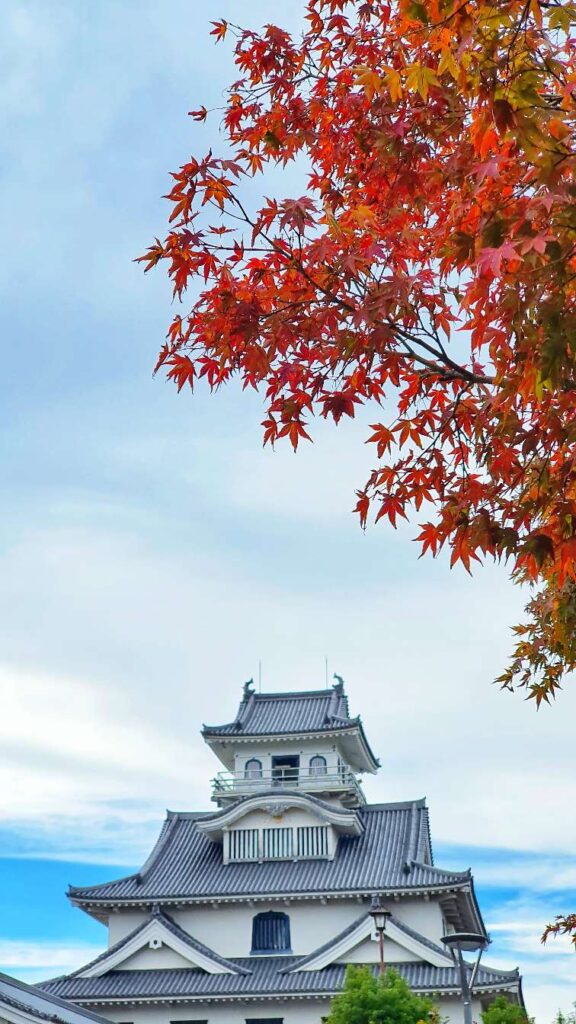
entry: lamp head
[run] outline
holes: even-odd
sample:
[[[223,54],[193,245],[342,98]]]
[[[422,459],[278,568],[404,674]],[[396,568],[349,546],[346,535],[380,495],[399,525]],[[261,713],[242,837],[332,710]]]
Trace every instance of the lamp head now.
[[[373,897],[370,915],[373,919],[376,931],[383,933],[385,931],[388,919],[392,916],[390,911],[384,908],[379,897]]]
[[[476,952],[483,951],[489,944],[489,939],[484,935],[480,933],[454,933],[443,936],[441,940],[444,945],[452,951],[459,952]]]

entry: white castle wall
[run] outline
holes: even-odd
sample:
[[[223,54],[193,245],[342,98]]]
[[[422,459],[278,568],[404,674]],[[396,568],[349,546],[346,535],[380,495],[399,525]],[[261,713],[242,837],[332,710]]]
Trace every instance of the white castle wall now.
[[[261,743],[240,743],[236,739],[237,749],[234,760],[235,764],[235,771],[243,773],[247,759],[256,758],[262,762],[264,772],[270,772],[272,768],[272,756],[284,755],[300,755],[300,768],[307,770],[311,758],[316,755],[322,755],[327,759],[328,771],[335,771],[338,763],[338,750],[336,744],[320,739],[313,740],[284,741],[279,745],[270,745],[268,740]]]
[[[251,951],[252,919],[258,913],[270,910],[282,910],[290,916],[292,948],[295,955],[307,955],[334,937],[369,908],[369,900],[341,899],[321,903],[317,900],[290,901],[286,904],[280,901],[257,901],[251,906],[247,903],[221,904],[216,906],[166,907],[167,911],[183,929],[223,956],[238,957],[249,956]],[[442,914],[437,901],[405,898],[388,904],[395,916],[419,933],[437,943],[443,933]],[[109,925],[109,946],[128,934],[149,916],[144,912],[124,911],[110,916]]]
[[[386,905],[398,919],[417,932],[430,940],[440,944],[440,938],[446,931],[442,912],[439,901],[433,897],[426,901],[423,897],[401,897],[398,902],[390,901]]]
[[[107,1014],[111,1020],[124,1024],[175,1024],[207,1021],[211,1024],[245,1024],[246,1019],[277,1017],[283,1019],[284,1024],[320,1024],[322,1018],[328,1011],[329,1005],[327,1001],[302,1000],[283,1003],[273,1001],[257,1004],[246,1003],[243,1005],[228,1003],[203,1006],[199,1004],[185,1006],[161,1007],[139,1007],[132,1012],[120,1009],[119,1012],[108,1010]]]
[[[329,1001],[300,1000],[296,1001],[235,1004],[231,1003],[200,1005],[202,1004],[178,1005],[171,1007],[139,1007],[135,1009],[110,1008],[105,1011],[107,1017],[118,1024],[174,1024],[208,1021],[209,1024],[245,1024],[246,1019],[277,1017],[282,1019],[285,1024],[321,1024],[321,1020],[329,1011]],[[436,1002],[441,1014],[447,1024],[462,1024],[463,1016],[462,1004],[456,999],[446,999]],[[479,1022],[482,1010],[479,1002],[474,999],[472,1007],[474,1020]],[[94,1011],[98,1013],[98,1007],[93,1007]]]
[[[200,907],[183,909],[173,914],[175,920],[186,930],[194,935],[211,948],[215,949],[223,956],[249,956],[251,951],[252,921],[255,914],[271,910],[281,910],[289,915],[291,932],[292,950],[295,955],[306,955],[332,938],[360,916],[364,908],[359,902],[342,900],[321,905],[314,901],[304,901],[285,905],[276,901],[256,903],[251,907],[246,904],[224,905],[216,909]]]

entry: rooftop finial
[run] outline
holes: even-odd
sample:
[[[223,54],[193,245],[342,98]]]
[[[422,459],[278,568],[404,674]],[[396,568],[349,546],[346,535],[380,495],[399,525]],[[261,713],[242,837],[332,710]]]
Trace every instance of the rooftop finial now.
[[[243,698],[246,699],[254,693],[254,682],[253,678],[251,678],[243,684]]]
[[[344,680],[341,676],[334,672],[333,677],[337,682],[333,685],[333,689],[339,693],[342,693],[344,689],[344,684],[345,686]]]

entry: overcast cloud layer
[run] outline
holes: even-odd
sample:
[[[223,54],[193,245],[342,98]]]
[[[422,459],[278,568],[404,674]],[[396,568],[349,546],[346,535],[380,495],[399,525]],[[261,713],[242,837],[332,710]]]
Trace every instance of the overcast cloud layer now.
[[[24,858],[38,863],[39,900],[54,900],[52,862],[72,862],[71,872],[138,866],[155,838],[166,806],[188,809],[209,806],[209,777],[219,768],[199,737],[200,724],[233,718],[243,681],[262,669],[264,689],[315,688],[325,684],[324,660],[346,679],[353,712],[362,714],[383,770],[365,785],[370,801],[428,797],[438,862],[475,870],[494,941],[491,962],[524,970],[529,1009],[544,1023],[576,997],[574,956],[565,943],[541,949],[541,927],[554,913],[576,907],[573,725],[576,691],[568,688],[554,708],[540,710],[490,685],[503,666],[522,603],[502,570],[487,567],[471,579],[443,563],[418,562],[413,528],[359,530],[349,510],[371,464],[363,443],[372,414],[339,429],[317,427],[317,444],[297,454],[261,450],[259,400],[231,389],[217,397],[180,395],[150,372],[170,314],[169,290],[159,274],[147,277],[131,262],[164,227],[168,174],[191,152],[219,146],[217,118],[206,128],[193,125],[185,112],[199,104],[217,105],[231,72],[230,50],[205,42],[210,17],[240,17],[233,1],[135,0],[7,0],[0,29],[4,83],[0,96],[3,177],[0,204],[5,241],[0,293],[4,382],[0,452],[3,486],[0,558],[0,843],[12,886],[29,886]],[[29,978],[59,973],[90,958],[102,937],[75,917],[59,919],[30,911],[25,934],[6,914],[0,935],[0,962],[5,969]],[[256,25],[270,16],[267,2],[245,0],[242,19]],[[295,0],[282,4],[282,24],[296,26],[303,6]]]

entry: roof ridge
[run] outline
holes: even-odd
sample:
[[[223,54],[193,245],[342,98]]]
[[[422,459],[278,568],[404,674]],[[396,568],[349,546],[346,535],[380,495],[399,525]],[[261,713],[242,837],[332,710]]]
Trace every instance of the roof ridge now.
[[[416,802],[412,802],[410,809],[410,827],[407,833],[404,854],[405,866],[409,866],[412,861],[415,860],[417,849],[417,824],[419,824],[420,811],[421,809],[417,806]]]
[[[20,991],[25,995],[30,993],[37,998],[45,998],[56,1006],[66,1010],[72,1009],[76,1012],[80,1013],[94,1020],[104,1024],[104,1018],[87,1009],[73,1005],[71,1006],[70,1002],[58,996],[45,992],[40,984],[29,984],[0,971],[0,981]],[[0,992],[0,1000],[10,998]],[[28,1008],[28,1004],[23,1003],[21,1004]],[[20,1002],[14,998],[13,1002]]]
[[[407,810],[415,807],[419,809],[427,809],[426,798],[424,797],[415,800],[395,801],[364,804],[360,809],[362,811],[395,810]]]
[[[210,810],[206,811],[189,811],[167,810],[166,814],[168,818],[173,818],[191,820],[199,819],[209,814],[214,813]]]
[[[157,858],[164,850],[167,845],[169,845],[169,841],[175,829],[178,818],[167,815],[157,840],[141,868],[136,874],[139,885],[142,882],[153,866]]]
[[[309,697],[331,697],[334,691],[334,687],[311,690],[289,691],[277,691],[279,692],[270,691],[262,693],[255,693],[254,695],[257,700],[268,699],[275,699],[279,698],[286,699]]]
[[[139,877],[139,872],[132,872],[132,873],[122,876],[107,883],[98,883],[88,886],[74,886],[69,883],[67,892],[66,894],[69,899],[73,899],[77,893],[85,893],[102,888],[102,885],[114,885],[130,881]]]
[[[0,996],[0,1004],[6,1004],[14,1009],[19,1010],[39,1019],[54,1022],[58,1022],[58,1024],[66,1024],[63,1017],[59,1016],[55,1011],[51,1013],[40,1010],[39,1008],[3,993]],[[46,995],[47,1002],[49,997]]]
[[[508,980],[514,980],[519,978],[519,968],[517,967],[509,971],[491,967],[483,964],[480,970],[489,975],[493,975],[494,977],[499,979],[502,978]]]
[[[444,869],[434,865],[427,864],[423,862],[412,859],[409,862],[411,866],[423,868],[435,874],[448,875],[457,878],[468,879],[472,879],[472,873],[470,868],[460,872],[448,869]]]

